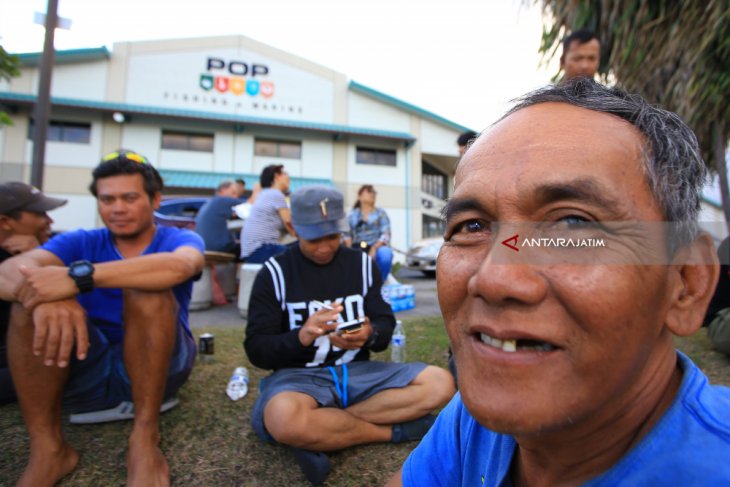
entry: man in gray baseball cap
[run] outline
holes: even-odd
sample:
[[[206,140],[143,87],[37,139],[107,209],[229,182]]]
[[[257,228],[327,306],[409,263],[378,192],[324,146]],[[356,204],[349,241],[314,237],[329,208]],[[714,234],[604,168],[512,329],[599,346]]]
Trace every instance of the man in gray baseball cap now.
[[[0,184],[0,262],[4,261],[13,255],[31,250],[48,240],[51,231],[50,227],[53,221],[46,213],[63,205],[68,201],[61,199],[48,197],[36,188],[21,182],[6,182]],[[6,337],[9,320],[10,302],[0,300],[0,404],[15,401],[16,397],[8,366],[7,357]]]
[[[328,186],[315,185],[303,187],[291,194],[291,210],[292,224],[300,239],[313,240],[329,235],[339,234],[346,229],[343,195],[337,190]]]
[[[300,240],[282,254],[267,260],[255,280],[251,296],[244,346],[249,359],[255,366],[274,371],[260,384],[260,393],[252,413],[252,426],[263,441],[275,441],[289,446],[306,478],[316,486],[326,478],[330,464],[325,452],[371,442],[420,440],[433,422],[430,412],[446,403],[454,393],[454,383],[448,371],[421,363],[398,363],[369,361],[370,352],[387,349],[395,324],[393,312],[380,293],[382,281],[378,268],[367,254],[341,245],[345,216],[342,194],[333,187],[308,185],[291,194],[291,223]]]

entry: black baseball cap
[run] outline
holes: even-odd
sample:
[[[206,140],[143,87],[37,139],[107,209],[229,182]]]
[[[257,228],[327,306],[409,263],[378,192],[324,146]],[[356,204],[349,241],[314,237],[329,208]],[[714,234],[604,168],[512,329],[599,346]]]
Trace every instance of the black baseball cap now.
[[[20,182],[6,182],[0,184],[0,214],[7,214],[16,211],[27,211],[37,213],[44,213],[57,208],[67,203],[67,200],[47,196],[33,186]]]

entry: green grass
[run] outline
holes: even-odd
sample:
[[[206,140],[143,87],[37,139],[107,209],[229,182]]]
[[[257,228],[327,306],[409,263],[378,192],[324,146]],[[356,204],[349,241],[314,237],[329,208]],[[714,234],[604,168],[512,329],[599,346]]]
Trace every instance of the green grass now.
[[[308,484],[284,447],[262,443],[250,428],[250,413],[256,397],[258,381],[269,373],[252,367],[246,358],[241,345],[243,330],[209,328],[195,330],[196,336],[207,331],[215,334],[216,360],[209,364],[197,364],[188,382],[178,394],[182,404],[162,416],[162,447],[170,463],[173,486],[295,486]],[[81,455],[81,464],[59,485],[67,487],[122,486],[125,481],[126,440],[131,428],[131,421],[88,426],[64,424],[64,433]],[[330,455],[333,467],[326,486],[360,486],[383,485],[399,467],[417,443],[395,444],[381,444],[355,447]],[[0,406],[0,487],[13,485],[21,473],[28,455],[28,442],[17,405]],[[412,318],[403,320],[407,335],[407,360],[419,360],[446,367],[447,339],[440,318]],[[225,395],[227,381],[234,368],[240,365],[248,366],[251,376],[251,388],[248,395],[236,403]],[[379,360],[389,360],[389,350],[373,357]]]
[[[216,354],[214,363],[197,365],[188,382],[179,393],[181,405],[162,416],[163,448],[170,462],[173,486],[291,486],[308,485],[284,447],[261,443],[252,431],[249,422],[259,380],[269,373],[251,367],[241,348],[242,330],[212,328],[195,330],[197,334],[211,331],[215,336]],[[70,441],[79,451],[82,459],[79,467],[59,485],[67,487],[122,486],[125,481],[126,439],[131,429],[131,421],[83,427],[64,423],[64,431]],[[366,486],[383,485],[399,468],[416,443],[398,444],[378,444],[356,447],[331,454],[333,468],[325,486]],[[21,473],[28,454],[28,442],[17,405],[0,406],[0,487],[13,485]],[[420,360],[446,368],[448,343],[440,317],[403,319],[407,334],[407,360]],[[692,337],[677,340],[677,346],[691,356],[708,374],[713,382],[730,385],[730,360],[711,349],[704,329]],[[234,368],[240,365],[248,367],[251,374],[251,389],[248,395],[238,402],[231,402],[224,393],[227,381]],[[388,351],[374,355],[376,360],[389,360]]]

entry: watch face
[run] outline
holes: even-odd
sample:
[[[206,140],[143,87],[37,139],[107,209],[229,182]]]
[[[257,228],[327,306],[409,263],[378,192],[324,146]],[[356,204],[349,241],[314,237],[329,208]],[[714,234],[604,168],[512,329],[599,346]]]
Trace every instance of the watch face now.
[[[78,263],[74,263],[69,270],[71,275],[75,277],[79,277],[88,276],[93,273],[93,267],[90,263],[84,262],[80,262]]]

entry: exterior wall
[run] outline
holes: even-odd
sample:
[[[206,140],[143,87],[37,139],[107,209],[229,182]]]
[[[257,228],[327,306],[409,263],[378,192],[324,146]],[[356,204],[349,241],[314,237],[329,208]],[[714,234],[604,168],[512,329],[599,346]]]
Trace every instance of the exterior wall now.
[[[126,103],[243,115],[260,116],[290,120],[301,120],[328,123],[334,122],[334,88],[333,81],[242,46],[234,47],[223,47],[213,46],[182,51],[178,48],[169,51],[162,46],[155,52],[150,50],[132,52],[129,58],[125,99]],[[207,79],[210,83],[205,90],[201,84]],[[257,86],[254,91],[249,92],[249,86]]]
[[[442,125],[433,123],[422,119],[421,124],[421,128],[419,140],[421,143],[421,150],[423,153],[436,154],[458,157],[458,147],[456,141],[459,134],[452,130],[447,129]]]
[[[55,97],[81,98],[89,100],[102,101],[106,98],[105,88],[106,84],[108,64],[105,60],[87,63],[56,64],[53,69],[51,95]],[[36,93],[40,77],[39,70],[34,70],[32,92]]]
[[[346,203],[351,209],[361,184],[374,184],[379,192],[377,204],[388,212],[393,229],[392,246],[403,251],[421,235],[421,162],[424,157],[435,158],[445,169],[457,155],[455,141],[460,131],[392,103],[354,92],[344,75],[239,35],[204,39],[183,39],[115,44],[110,59],[59,64],[54,68],[52,96],[112,103],[190,111],[191,120],[160,115],[131,115],[123,125],[113,122],[109,112],[54,107],[51,119],[91,123],[91,141],[87,144],[47,142],[44,191],[70,200],[68,205],[53,212],[57,231],[99,225],[95,200],[87,191],[91,171],[102,155],[121,146],[148,156],[157,168],[189,171],[258,174],[265,165],[282,163],[293,177],[329,179],[345,193]],[[29,179],[33,142],[27,139],[31,107],[25,106],[12,116],[16,126],[0,128],[0,179]],[[417,141],[410,146],[387,138],[352,136],[299,128],[293,129],[265,125],[267,119],[332,124],[411,134]],[[213,153],[161,149],[162,130],[214,134]],[[302,142],[301,160],[255,156],[253,147],[257,137]],[[356,164],[357,146],[396,150],[396,167]],[[0,84],[0,91],[35,94],[39,74],[36,68],[23,68],[20,77]],[[195,119],[196,112],[249,116],[263,119],[261,124],[253,125]],[[236,78],[273,85],[273,94],[234,92],[230,82]],[[212,89],[204,89],[200,82],[210,76],[213,81]],[[228,78],[228,85],[216,78]]]
[[[354,92],[350,92],[348,98],[348,124],[355,126],[375,127],[379,129],[406,132],[410,132],[410,115],[393,107]]]
[[[26,142],[28,133],[29,118],[25,113],[21,112],[11,116],[13,126],[3,126],[0,130],[3,134],[3,142],[0,162],[8,163],[25,163]]]
[[[61,120],[65,121],[91,123],[91,135],[89,144],[77,143],[67,143],[51,141],[46,142],[45,163],[47,168],[55,166],[78,167],[91,169],[97,165],[101,154],[102,131],[101,118],[98,114],[81,113],[76,111],[54,110],[50,120]],[[32,162],[33,142],[26,137],[24,160],[28,163]]]

